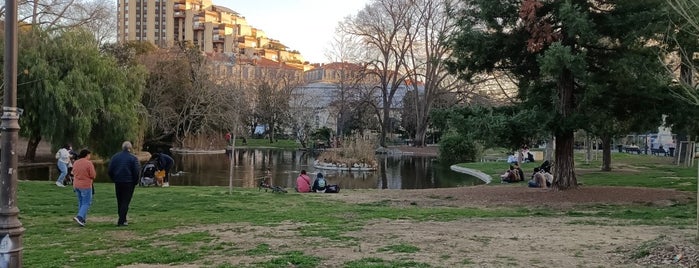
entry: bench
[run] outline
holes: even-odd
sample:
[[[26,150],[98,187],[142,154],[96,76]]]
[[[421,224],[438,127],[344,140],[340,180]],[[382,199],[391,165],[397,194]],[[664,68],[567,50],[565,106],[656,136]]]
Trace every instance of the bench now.
[[[630,153],[634,152],[638,154],[641,154],[641,152],[640,148],[636,147],[625,147],[624,149],[626,153]]]
[[[663,149],[658,148],[658,149],[653,148],[652,150],[651,148],[651,153],[652,155],[656,155],[661,156],[659,155],[668,156],[669,152],[668,152]]]

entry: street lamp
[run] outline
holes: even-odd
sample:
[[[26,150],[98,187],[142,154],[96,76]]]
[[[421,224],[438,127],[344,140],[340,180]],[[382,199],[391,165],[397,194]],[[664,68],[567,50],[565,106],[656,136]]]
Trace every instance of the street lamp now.
[[[17,108],[17,74],[18,44],[17,29],[18,25],[17,14],[17,0],[5,0],[5,7],[6,11],[5,18],[4,78],[4,95],[0,129],[0,252],[0,267],[22,267],[22,236],[24,229],[18,218],[19,210],[17,206],[17,172],[18,160],[16,152],[18,140],[20,109]]]

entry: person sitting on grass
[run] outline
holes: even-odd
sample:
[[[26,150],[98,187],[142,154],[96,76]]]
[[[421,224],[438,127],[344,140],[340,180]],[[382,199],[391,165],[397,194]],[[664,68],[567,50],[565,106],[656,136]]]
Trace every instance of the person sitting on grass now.
[[[500,175],[502,183],[511,183],[520,181],[518,174],[518,173],[513,165],[510,165],[509,169],[507,170],[506,171],[504,174]]]
[[[319,172],[317,175],[312,187],[312,191],[314,192],[323,193],[326,191],[327,182],[324,177],[322,173]]]
[[[535,171],[533,175],[532,174],[532,179],[528,182],[528,186],[534,188],[546,188],[551,187],[553,180],[553,175],[545,171],[535,167],[534,171]]]
[[[297,177],[295,191],[303,193],[310,192],[311,187],[310,177],[306,174],[306,170],[302,170],[300,175]]]

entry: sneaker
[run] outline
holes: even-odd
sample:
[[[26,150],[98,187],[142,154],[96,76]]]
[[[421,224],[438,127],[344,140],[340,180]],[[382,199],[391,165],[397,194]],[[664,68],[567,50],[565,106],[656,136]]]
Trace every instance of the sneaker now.
[[[78,216],[74,217],[73,220],[77,222],[81,227],[84,227],[85,225],[85,221],[83,220]]]
[[[57,181],[55,184],[57,185],[55,186],[61,187],[65,187],[65,185],[64,185],[60,182]]]
[[[128,226],[128,222],[126,221],[122,223],[118,223],[117,226],[120,227],[124,226]]]
[[[169,187],[169,182],[164,182],[162,186],[163,187]]]

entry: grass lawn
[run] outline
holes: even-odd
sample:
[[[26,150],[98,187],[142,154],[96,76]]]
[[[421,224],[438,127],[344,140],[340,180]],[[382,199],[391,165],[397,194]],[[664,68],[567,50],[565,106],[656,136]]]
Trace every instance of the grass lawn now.
[[[631,224],[658,226],[670,225],[689,229],[694,223],[696,207],[693,203],[659,207],[641,204],[584,206],[563,210],[544,208],[501,207],[491,208],[455,207],[396,207],[383,202],[349,203],[325,198],[321,195],[290,194],[274,194],[254,189],[237,189],[229,196],[227,187],[199,187],[137,188],[131,207],[128,227],[116,227],[116,203],[112,184],[96,184],[96,197],[83,229],[70,220],[76,213],[76,197],[70,188],[58,188],[50,182],[20,181],[18,191],[20,220],[26,230],[23,236],[23,262],[25,267],[115,267],[137,264],[167,264],[175,266],[196,263],[198,267],[321,267],[322,258],[313,252],[297,250],[295,244],[271,244],[265,237],[283,237],[289,234],[265,230],[290,225],[299,237],[297,243],[313,245],[320,249],[328,246],[354,248],[357,253],[367,243],[350,234],[379,221],[415,222],[427,229],[432,224],[469,219],[488,219],[581,217],[582,224],[596,224],[610,220],[633,220]],[[608,173],[594,171],[599,161],[586,165],[577,162],[581,181],[586,185],[614,185],[671,188],[687,191],[696,191],[696,168],[679,168],[658,157],[615,154],[615,171]],[[378,257],[343,260],[341,267],[433,267],[426,263],[413,260],[411,256],[420,254],[420,248],[408,243],[396,243],[378,249],[377,253],[399,255],[391,259]],[[503,169],[503,163],[471,163],[463,166],[480,169],[489,174],[499,174]],[[248,260],[247,265],[235,265],[216,259],[225,258]],[[247,236],[253,228],[260,235],[253,239]],[[538,164],[532,163],[523,166],[527,173]],[[221,233],[229,233],[234,237],[229,240],[221,239]],[[467,266],[475,261],[469,258],[458,261]],[[445,253],[439,258],[448,259],[458,257]],[[487,238],[473,238],[479,243],[488,243]],[[327,242],[318,242],[318,237],[325,238]],[[588,222],[589,217],[599,219]]]

